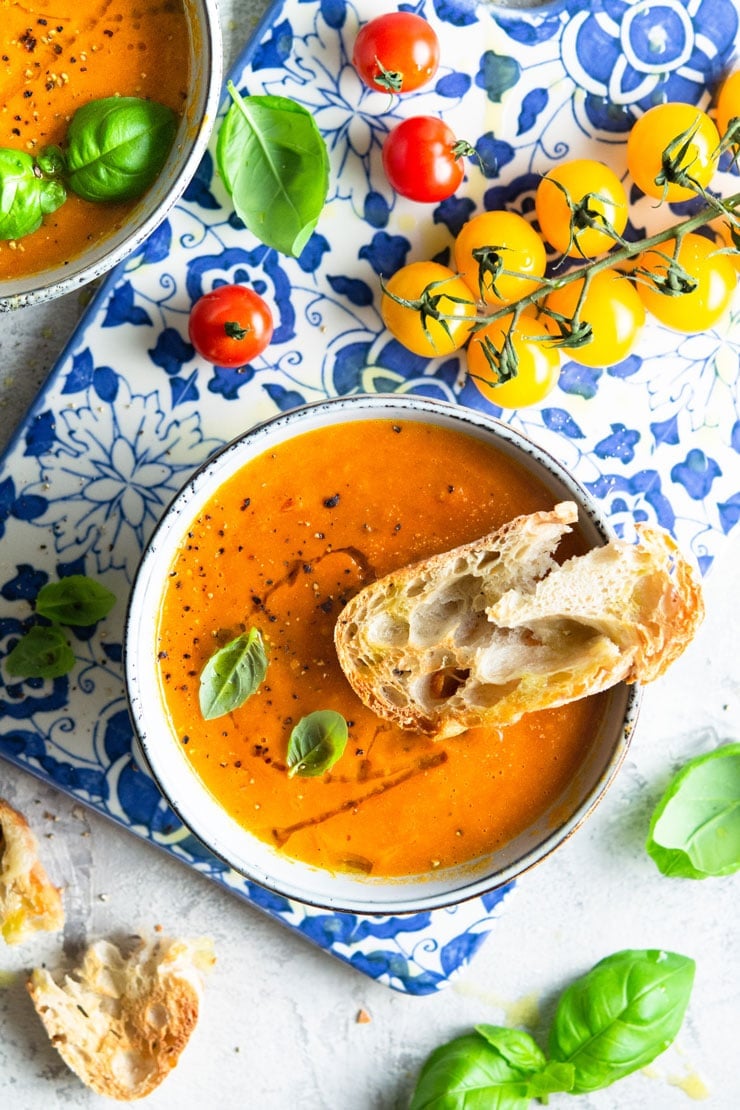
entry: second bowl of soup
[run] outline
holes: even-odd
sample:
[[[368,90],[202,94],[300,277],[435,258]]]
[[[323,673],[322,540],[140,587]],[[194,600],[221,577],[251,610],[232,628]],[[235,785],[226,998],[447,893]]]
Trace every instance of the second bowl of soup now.
[[[3,47],[0,71],[0,179],[19,173],[18,157],[44,165],[44,151],[56,147],[65,153],[72,116],[85,105],[122,98],[158,104],[168,116],[167,126],[152,142],[153,155],[166,139],[170,152],[152,184],[141,194],[128,200],[92,200],[66,188],[66,200],[55,208],[57,201],[48,190],[40,227],[14,239],[16,225],[26,224],[27,204],[19,221],[0,211],[0,311],[55,297],[98,277],[130,254],[158,225],[189,183],[204,153],[217,111],[221,88],[221,42],[216,0],[167,0],[131,5],[128,1],[60,0],[52,8],[35,0],[3,7]],[[113,132],[100,116],[85,142],[85,156],[129,168],[124,147],[111,147]],[[10,187],[3,190],[3,201],[10,203],[15,193]]]

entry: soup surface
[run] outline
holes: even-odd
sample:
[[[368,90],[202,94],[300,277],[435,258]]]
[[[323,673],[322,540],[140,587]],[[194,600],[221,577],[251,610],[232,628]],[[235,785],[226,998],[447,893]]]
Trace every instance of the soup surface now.
[[[189,32],[182,0],[57,0],[52,6],[39,0],[13,0],[0,4],[0,146],[37,154],[47,145],[63,143],[69,121],[77,108],[91,100],[119,94],[155,99],[181,114],[187,97],[189,73]],[[28,274],[67,262],[91,243],[121,228],[136,202],[121,204],[93,204],[70,194],[60,209],[45,218],[40,230],[12,244],[0,241],[0,280]]]
[[[356,870],[380,876],[396,876],[464,863],[509,841],[545,812],[567,787],[598,726],[604,695],[531,716],[504,730],[475,729],[449,741],[435,742],[380,720],[358,700],[340,670],[333,646],[333,627],[344,602],[365,583],[411,562],[477,538],[519,514],[553,507],[552,494],[499,452],[469,436],[423,423],[371,419],[306,433],[250,462],[218,490],[185,536],[168,579],[157,632],[161,691],[174,731],[195,771],[226,810],[259,838],[300,859],[331,870]],[[266,679],[253,696],[231,714],[206,722],[199,710],[199,675],[212,652],[252,626],[261,630],[269,661]],[[337,709],[350,724],[345,754],[323,778],[288,777],[285,758],[291,729],[304,716],[318,709]],[[571,536],[562,554],[584,549],[576,536]]]

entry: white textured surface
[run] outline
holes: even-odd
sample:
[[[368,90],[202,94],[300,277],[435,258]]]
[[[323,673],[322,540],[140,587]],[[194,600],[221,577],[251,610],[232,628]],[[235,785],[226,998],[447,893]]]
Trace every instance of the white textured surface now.
[[[406,1106],[417,1070],[430,1049],[478,1022],[520,1024],[543,1040],[557,993],[604,955],[626,947],[665,947],[696,958],[697,976],[689,1013],[676,1044],[649,1069],[590,1097],[553,1096],[551,1106],[600,1110],[689,1110],[704,1088],[712,1110],[735,1110],[739,1105],[740,958],[738,951],[739,877],[699,882],[664,879],[642,849],[649,815],[672,771],[688,758],[723,741],[740,739],[740,539],[730,540],[707,585],[708,618],[697,640],[669,674],[648,690],[628,762],[596,814],[557,855],[522,881],[493,934],[462,978],[439,995],[415,999],[389,991],[320,952],[177,863],[10,766],[0,763],[0,792],[25,812],[39,835],[44,856],[56,880],[65,884],[68,922],[64,937],[45,937],[17,949],[0,947],[0,1107],[6,1110],[51,1110],[111,1105],[83,1088],[49,1045],[24,990],[24,971],[40,961],[56,962],[62,949],[85,939],[154,930],[214,936],[218,956],[197,1031],[174,1074],[144,1104],[158,1110],[189,1110],[214,1104],[224,1109],[389,1110]],[[77,295],[0,318],[0,442],[10,437],[80,314],[83,295]],[[233,57],[266,4],[263,0],[221,0],[228,57]],[[357,1023],[361,1009],[370,1014],[370,1023]]]

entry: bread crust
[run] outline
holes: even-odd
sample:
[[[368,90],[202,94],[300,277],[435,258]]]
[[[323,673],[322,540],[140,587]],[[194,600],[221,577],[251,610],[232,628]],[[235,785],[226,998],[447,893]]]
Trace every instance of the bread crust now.
[[[401,569],[364,587],[344,608],[335,627],[335,645],[342,669],[359,698],[380,717],[438,739],[478,726],[500,727],[514,723],[526,713],[564,704],[623,682],[649,682],[661,675],[690,642],[705,612],[698,576],[667,533],[657,528],[639,527],[637,544],[616,540],[558,565],[554,556],[559,541],[577,520],[577,506],[563,501],[552,510],[517,517],[486,537]]]
[[[24,816],[6,801],[0,798],[0,935],[9,944],[20,943],[36,931],[58,931],[63,927],[65,918],[61,892],[51,881],[39,858],[37,839]]]
[[[97,1093],[125,1102],[149,1095],[173,1070],[197,1023],[205,974],[215,962],[212,943],[207,937],[195,940],[159,939],[149,945],[137,937],[133,949],[125,954],[117,945],[101,939],[88,948],[78,969],[68,974],[35,968],[27,985],[33,1003],[55,1048],[78,1077]]]

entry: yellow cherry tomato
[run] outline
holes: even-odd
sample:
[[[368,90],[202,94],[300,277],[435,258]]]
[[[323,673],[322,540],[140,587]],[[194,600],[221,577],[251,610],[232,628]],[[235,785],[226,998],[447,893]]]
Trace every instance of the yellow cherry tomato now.
[[[732,302],[737,283],[738,274],[729,255],[723,253],[716,243],[699,234],[689,233],[682,237],[676,256],[676,239],[671,239],[657,247],[642,253],[637,260],[641,269],[661,281],[669,277],[669,260],[675,257],[683,271],[697,283],[692,291],[667,295],[649,280],[638,284],[639,295],[646,308],[662,323],[675,330],[688,333],[702,331],[712,327],[722,318]]]
[[[629,172],[640,189],[648,196],[672,202],[679,202],[696,196],[697,189],[681,181],[682,177],[694,182],[701,190],[708,186],[716,170],[720,138],[717,128],[708,115],[695,106],[681,103],[665,103],[654,106],[642,115],[632,127],[627,140],[627,160]]]
[[[476,315],[476,307],[470,290],[463,280],[447,267],[431,261],[418,261],[400,268],[385,284],[380,306],[381,316],[387,328],[402,345],[416,354],[426,357],[434,357],[449,354],[462,347],[468,338]],[[393,298],[400,298],[405,304]]]
[[[608,230],[612,227],[618,236],[625,230],[628,216],[628,200],[622,183],[613,170],[601,162],[589,159],[577,159],[562,163],[549,171],[540,181],[535,194],[536,214],[543,236],[558,252],[574,257],[591,258],[609,251],[615,245],[616,239]]]
[[[467,349],[468,371],[477,388],[486,399],[503,408],[520,408],[539,402],[553,389],[558,379],[560,367],[560,355],[557,348],[543,339],[549,329],[531,315],[520,315],[515,324],[512,313],[493,322],[474,334]],[[512,359],[517,372],[507,380],[497,383],[496,378],[497,370],[492,367],[486,354],[486,349],[501,352],[506,341],[511,349],[504,355],[505,363],[502,369],[506,374],[511,367],[505,364]]]
[[[579,308],[579,301],[584,284],[583,279],[574,280],[549,294],[544,303],[545,309],[562,317],[567,321],[572,320],[578,307],[578,318],[592,327],[592,338],[582,346],[561,348],[563,357],[589,367],[604,367],[616,364],[628,356],[635,347],[645,319],[645,309],[639,296],[629,279],[609,269],[594,274]]]
[[[726,78],[719,90],[716,107],[716,124],[719,133],[723,138],[726,134],[731,120],[736,119],[740,120],[740,70],[737,70]],[[735,140],[740,141],[740,130],[735,133]]]
[[[487,305],[498,306],[511,303],[524,297],[536,289],[546,266],[546,252],[541,238],[529,222],[517,213],[501,210],[483,212],[469,220],[457,235],[454,246],[454,262],[455,268],[474,294]]]

